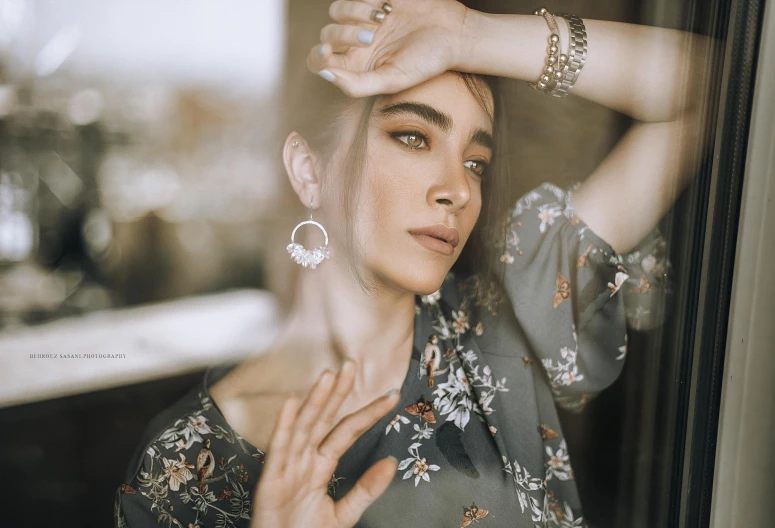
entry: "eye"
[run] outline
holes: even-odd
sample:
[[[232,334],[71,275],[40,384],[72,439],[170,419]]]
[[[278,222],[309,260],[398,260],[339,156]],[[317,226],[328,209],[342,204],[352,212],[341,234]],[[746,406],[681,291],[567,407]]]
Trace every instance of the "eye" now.
[[[476,169],[469,166],[478,176],[482,176],[485,173],[489,166],[489,164],[483,161],[479,160],[470,160],[465,163],[476,164]]]
[[[402,131],[391,133],[391,137],[395,138],[411,150],[419,150],[427,147],[428,139],[425,135],[418,131],[413,130],[411,131]],[[405,142],[403,139],[404,137],[408,139]],[[425,147],[422,146],[424,143]]]

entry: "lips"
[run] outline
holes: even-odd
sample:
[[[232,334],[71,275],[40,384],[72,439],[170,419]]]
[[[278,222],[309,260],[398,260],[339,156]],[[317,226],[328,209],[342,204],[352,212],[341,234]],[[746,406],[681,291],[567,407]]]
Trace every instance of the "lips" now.
[[[434,225],[422,228],[409,230],[410,233],[414,235],[427,236],[440,240],[449,244],[454,248],[458,245],[459,240],[459,236],[456,229],[447,227],[442,224],[436,224]]]

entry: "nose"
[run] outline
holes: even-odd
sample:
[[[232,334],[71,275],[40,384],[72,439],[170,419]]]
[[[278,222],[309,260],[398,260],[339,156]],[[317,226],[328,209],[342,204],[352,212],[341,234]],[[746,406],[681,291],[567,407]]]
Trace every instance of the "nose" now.
[[[460,162],[454,165],[448,164],[441,168],[440,173],[436,181],[431,187],[428,192],[428,201],[429,205],[433,205],[440,204],[446,206],[451,212],[455,212],[465,207],[471,199],[471,189],[468,175],[465,173],[466,169]]]

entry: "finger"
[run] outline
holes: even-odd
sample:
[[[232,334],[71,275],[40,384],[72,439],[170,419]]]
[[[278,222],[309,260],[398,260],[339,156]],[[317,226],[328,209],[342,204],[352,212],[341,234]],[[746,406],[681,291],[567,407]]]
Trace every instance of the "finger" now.
[[[397,470],[398,462],[394,457],[387,457],[372,465],[361,477],[344,497],[335,503],[335,514],[341,526],[354,526],[362,516],[365,511],[376,499],[380,497],[389,486],[393,479]]]
[[[312,47],[309,52],[306,61],[307,67],[311,72],[315,73],[330,66],[340,68],[345,68],[345,56],[333,53],[331,45],[327,43],[322,43]]]
[[[319,377],[312,389],[308,393],[301,407],[294,425],[289,448],[287,454],[290,460],[298,460],[304,450],[308,445],[311,429],[319,414],[328,399],[329,394],[334,381],[334,376],[330,369],[326,369]]]
[[[357,25],[328,24],[321,29],[319,40],[324,43],[329,43],[332,47],[333,51],[337,53],[344,51],[348,48],[353,47],[368,47],[373,40],[375,28]]]
[[[318,449],[319,454],[327,458],[333,463],[337,463],[339,459],[350,446],[365,432],[377,423],[386,413],[394,408],[399,399],[399,390],[389,396],[385,395],[379,397],[367,405],[343,418],[325,438]]]
[[[287,456],[287,446],[292,430],[292,426],[294,422],[298,405],[298,396],[292,395],[285,399],[276,419],[276,422],[271,436],[267,450],[267,456],[262,471],[262,479],[279,477],[284,467]]]
[[[397,79],[403,74],[390,65],[386,64],[373,71],[359,72],[354,72],[339,67],[329,66],[316,73],[338,87],[348,96],[354,98],[366,97],[378,94],[393,94],[410,87],[410,83],[399,83]]]
[[[334,419],[344,400],[354,385],[354,375],[356,368],[356,364],[354,359],[347,359],[339,371],[335,385],[326,405],[320,415],[319,419],[313,428],[309,442],[312,445],[319,445],[320,441],[329,433],[334,424]]]
[[[340,24],[364,24],[376,26],[381,25],[387,15],[387,13],[381,9],[382,2],[375,1],[369,2],[345,0],[336,0],[329,6],[329,15],[332,20]]]

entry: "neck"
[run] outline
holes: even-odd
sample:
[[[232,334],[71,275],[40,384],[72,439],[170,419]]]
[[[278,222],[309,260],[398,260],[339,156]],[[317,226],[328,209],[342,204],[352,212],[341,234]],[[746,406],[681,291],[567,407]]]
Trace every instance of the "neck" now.
[[[374,388],[396,379],[390,372],[403,372],[412,349],[414,333],[415,297],[413,293],[381,285],[373,292],[365,293],[347,267],[347,262],[331,259],[323,262],[317,269],[301,269],[294,298],[281,339],[287,342],[300,342],[302,350],[309,351],[310,357],[303,359],[314,361],[322,365],[321,369],[328,367],[336,372],[347,356],[353,357],[357,362],[353,394],[373,392]]]

